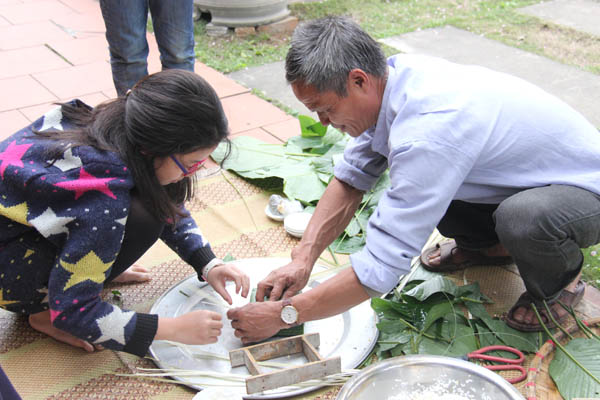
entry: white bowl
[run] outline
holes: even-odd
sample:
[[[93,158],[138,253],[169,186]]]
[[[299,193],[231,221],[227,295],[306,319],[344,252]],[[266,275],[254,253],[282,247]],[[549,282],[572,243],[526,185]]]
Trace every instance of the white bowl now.
[[[282,215],[277,215],[272,213],[268,204],[267,205],[265,208],[265,214],[271,219],[280,222],[284,220],[284,216]]]
[[[288,214],[284,219],[284,228],[287,233],[295,237],[301,238],[309,223],[312,216],[312,214],[304,212]]]

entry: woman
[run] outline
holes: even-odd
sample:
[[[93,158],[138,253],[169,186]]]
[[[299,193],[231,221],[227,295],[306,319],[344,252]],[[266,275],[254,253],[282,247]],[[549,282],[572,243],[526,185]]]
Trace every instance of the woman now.
[[[213,343],[221,333],[221,315],[207,311],[196,311],[174,318],[160,318],[156,315],[126,311],[101,300],[100,293],[106,281],[144,281],[150,277],[145,269],[132,265],[159,237],[197,271],[200,280],[206,280],[230,304],[231,299],[225,288],[226,280],[235,281],[236,291],[247,297],[249,278],[236,268],[217,259],[183,204],[193,196],[193,174],[221,141],[227,140],[227,121],[217,95],[206,81],[194,73],[180,70],[166,70],[143,78],[127,95],[91,108],[77,100],[65,104],[0,143],[0,305],[7,310],[28,315],[32,327],[59,340],[89,351],[103,347],[143,356],[154,339],[166,339],[189,344]]]

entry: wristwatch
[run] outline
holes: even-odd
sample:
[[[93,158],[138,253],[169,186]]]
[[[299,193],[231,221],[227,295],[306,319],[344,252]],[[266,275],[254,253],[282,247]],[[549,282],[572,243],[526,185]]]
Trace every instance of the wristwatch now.
[[[281,318],[281,320],[287,324],[290,325],[296,324],[298,320],[298,310],[293,306],[290,298],[287,298],[282,300]]]

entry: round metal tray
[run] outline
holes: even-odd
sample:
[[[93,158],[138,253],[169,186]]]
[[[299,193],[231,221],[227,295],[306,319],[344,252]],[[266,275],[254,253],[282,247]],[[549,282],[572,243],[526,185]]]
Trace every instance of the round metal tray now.
[[[223,317],[224,327],[217,343],[209,345],[204,345],[181,347],[162,341],[155,341],[150,348],[150,353],[160,368],[177,368],[189,370],[204,370],[213,372],[232,373],[249,376],[248,370],[244,367],[232,368],[228,359],[228,351],[245,346],[235,335],[226,314],[228,306],[208,284],[201,282],[193,275],[170,288],[155,303],[149,311],[163,317],[175,317],[194,310],[202,309],[215,311],[221,313]],[[340,315],[324,319],[305,323],[304,333],[320,332],[319,352],[324,358],[341,356],[342,369],[354,369],[369,355],[377,340],[376,316],[368,300]],[[285,258],[250,258],[230,262],[249,275],[252,289],[271,271],[291,261]],[[245,399],[268,399],[281,398],[299,395],[319,388],[321,386],[305,387],[288,387],[266,391],[259,394],[247,395],[245,386],[239,386],[240,394]],[[222,380],[209,377],[184,378],[175,374],[172,377],[197,390],[214,385],[222,384]],[[289,364],[291,366],[298,365],[308,362],[303,355],[276,358],[270,361]],[[232,296],[234,308],[246,304],[250,301],[235,294],[234,286],[228,284],[229,292]],[[314,288],[330,276],[324,276],[309,283],[304,291]],[[221,355],[227,359],[202,358],[197,355],[201,352]],[[312,273],[328,270],[327,268],[316,264]]]
[[[477,364],[459,359],[450,357],[427,355],[412,355],[392,358],[370,366],[353,377],[346,383],[338,394],[336,400],[369,400],[376,399],[381,400],[402,399],[406,400],[422,398],[444,398],[452,395],[471,400],[525,400],[519,391],[499,375]]]

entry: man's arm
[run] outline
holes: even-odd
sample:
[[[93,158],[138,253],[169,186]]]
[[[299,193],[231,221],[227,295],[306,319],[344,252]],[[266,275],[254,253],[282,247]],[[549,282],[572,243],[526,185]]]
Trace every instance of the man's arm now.
[[[292,304],[298,311],[298,323],[325,318],[341,313],[366,300],[369,296],[355,274],[353,268],[347,268],[315,288],[291,298]],[[235,336],[241,339],[244,344],[256,342],[272,336],[281,329],[290,327],[281,320],[282,301],[270,301],[259,303],[251,303],[243,307],[234,309],[228,311],[227,317],[232,320],[231,324],[235,331]]]
[[[290,297],[297,293],[306,285],[314,264],[320,255],[343,231],[349,223],[360,203],[364,193],[339,180],[335,177],[330,183],[319,201],[309,224],[303,235],[301,242],[291,253],[292,262],[272,272],[262,281],[258,285],[256,296],[257,301],[261,301],[267,296],[271,300],[277,300]]]

